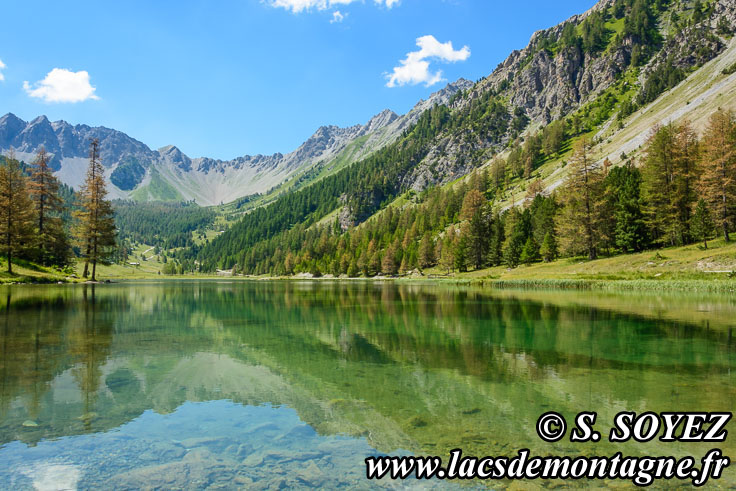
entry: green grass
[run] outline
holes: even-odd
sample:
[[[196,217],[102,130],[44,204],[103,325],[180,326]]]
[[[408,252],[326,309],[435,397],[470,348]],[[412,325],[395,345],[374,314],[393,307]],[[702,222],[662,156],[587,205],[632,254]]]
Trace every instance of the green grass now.
[[[451,275],[447,279],[488,283],[498,287],[586,289],[611,289],[628,288],[654,290],[736,291],[736,280],[730,272],[736,271],[736,242],[725,243],[722,238],[710,242],[707,251],[697,244],[632,254],[625,254],[591,261],[581,258],[565,258],[549,263],[536,263],[515,268],[495,267]],[[428,274],[442,274],[440,270],[436,268],[424,272]]]
[[[134,200],[141,201],[183,201],[184,197],[172,186],[164,180],[156,169],[152,167],[150,182],[146,185],[134,191],[131,196]]]
[[[625,20],[625,16],[619,19],[615,19],[612,15],[611,17],[605,24],[605,28],[612,32],[611,38],[614,39],[619,33],[623,32]]]
[[[591,261],[580,258],[565,258],[549,263],[536,263],[515,268],[495,267],[447,275],[439,268],[426,269],[422,278],[411,277],[410,281],[429,281],[488,286],[497,288],[601,290],[626,290],[659,291],[675,290],[699,292],[727,292],[736,291],[736,279],[729,272],[736,271],[736,242],[725,243],[723,239],[711,240],[707,251],[698,245],[692,245],[603,258]],[[217,277],[212,275],[195,275],[167,276],[158,274],[164,264],[159,256],[154,255],[149,245],[137,244],[128,261],[139,265],[121,264],[97,265],[97,280],[164,279],[200,279]],[[62,272],[23,261],[13,262],[14,275],[6,274],[5,260],[0,260],[0,283],[40,283],[81,281],[83,262],[77,262],[77,278],[70,278]]]
[[[52,283],[73,281],[73,279],[68,279],[66,274],[54,268],[49,268],[32,263],[28,261],[17,259],[12,259],[12,266],[13,274],[7,273],[7,261],[3,257],[0,261],[0,284],[27,283]]]

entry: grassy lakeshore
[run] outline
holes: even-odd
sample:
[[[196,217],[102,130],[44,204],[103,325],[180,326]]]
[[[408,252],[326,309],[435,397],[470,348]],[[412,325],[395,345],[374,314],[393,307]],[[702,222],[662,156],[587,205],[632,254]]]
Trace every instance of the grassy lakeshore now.
[[[627,289],[648,290],[736,291],[736,242],[727,243],[721,238],[709,242],[708,249],[696,244],[603,258],[591,261],[580,258],[565,258],[549,263],[536,263],[515,268],[496,267],[464,272],[448,273],[438,267],[428,269],[423,272],[396,278],[379,276],[371,278],[354,278],[349,281],[431,281],[483,285],[499,288],[539,288],[617,290]],[[129,264],[97,265],[98,281],[161,279],[211,279],[224,277],[212,274],[165,275],[160,273],[164,263],[145,246],[141,246]],[[0,262],[0,283],[36,283],[81,282],[83,263],[79,262],[76,268],[76,278],[54,269],[44,267],[25,261],[13,262],[13,276],[5,272],[6,264],[3,258]],[[289,277],[249,276],[235,276],[240,280],[271,279],[298,280],[308,278],[309,274]],[[319,279],[336,280],[331,275]]]
[[[457,273],[446,277],[458,280],[488,283],[498,287],[542,287],[576,289],[618,289],[627,288],[660,290],[665,289],[719,291],[736,291],[736,242],[726,243],[722,238],[708,242],[708,250],[700,244],[654,250],[603,258],[591,261],[581,258],[566,258],[548,263],[536,263],[515,268],[496,267],[463,273]],[[436,269],[424,272],[430,276],[443,274]]]

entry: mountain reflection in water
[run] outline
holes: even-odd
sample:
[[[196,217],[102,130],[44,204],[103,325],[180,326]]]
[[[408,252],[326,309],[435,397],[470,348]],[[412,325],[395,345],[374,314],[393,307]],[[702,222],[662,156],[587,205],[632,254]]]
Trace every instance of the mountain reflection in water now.
[[[731,368],[735,365],[733,331],[736,305],[730,296],[600,294],[567,292],[502,292],[428,284],[293,282],[176,282],[0,288],[0,488],[41,487],[47,482],[89,488],[104,486],[131,487],[285,486],[366,487],[364,457],[378,453],[446,454],[456,446],[473,455],[509,455],[523,447],[540,454],[599,454],[704,455],[713,444],[671,444],[545,443],[535,433],[534,424],[541,413],[554,409],[571,418],[580,410],[597,410],[604,435],[617,411],[730,411],[736,400]],[[733,470],[728,468],[722,482],[734,484]],[[726,441],[723,453],[733,456],[733,443]]]

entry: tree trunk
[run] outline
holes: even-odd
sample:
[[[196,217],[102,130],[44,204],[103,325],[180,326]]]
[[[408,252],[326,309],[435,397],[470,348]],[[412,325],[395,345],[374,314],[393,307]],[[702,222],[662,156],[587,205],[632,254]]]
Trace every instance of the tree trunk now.
[[[95,240],[94,242],[92,264],[93,264],[92,271],[92,275],[91,279],[92,281],[96,281],[96,273],[97,253],[97,241]]]
[[[83,274],[83,278],[87,278],[89,274],[89,258],[91,250],[90,249],[90,244],[88,239],[87,244],[85,259],[85,262]]]
[[[7,272],[12,275],[12,270],[11,257],[12,253],[11,244],[11,226],[12,224],[10,211],[8,211],[7,228],[6,240],[8,269]],[[11,196],[11,204],[12,202],[12,194]]]

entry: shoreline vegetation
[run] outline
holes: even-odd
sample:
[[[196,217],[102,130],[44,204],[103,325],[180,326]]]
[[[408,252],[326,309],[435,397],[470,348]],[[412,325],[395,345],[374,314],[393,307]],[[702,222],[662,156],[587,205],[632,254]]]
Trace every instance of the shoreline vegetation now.
[[[106,197],[105,171],[99,156],[99,141],[94,137],[90,143],[90,161],[84,181],[71,203],[65,203],[59,179],[54,175],[50,164],[52,157],[42,145],[38,150],[33,163],[29,166],[15,158],[15,153],[12,147],[7,156],[0,155],[0,252],[3,256],[4,272],[0,276],[0,282],[65,282],[68,277],[75,276],[74,267],[80,259],[84,265],[80,277],[96,282],[97,263],[103,263],[113,257],[116,247],[116,228],[112,204]],[[20,275],[13,270],[14,266],[21,267]]]
[[[348,278],[325,275],[318,277],[306,273],[288,276],[250,275],[233,275],[231,271],[221,271],[217,274],[192,273],[172,275],[161,274],[164,264],[152,257],[136,266],[115,264],[98,266],[99,276],[104,281],[158,280],[162,281],[224,279],[249,281],[268,280],[293,281],[330,281],[349,282],[362,281],[431,282],[488,287],[498,289],[539,289],[612,291],[625,290],[729,292],[736,291],[736,242],[725,242],[722,238],[712,241],[706,250],[696,244],[646,251],[639,253],[615,256],[591,260],[581,257],[560,259],[547,263],[536,263],[511,269],[501,266],[448,274],[437,267],[402,275]],[[15,284],[84,283],[81,273],[83,262],[77,264],[76,273],[46,267],[27,261],[20,261],[15,266],[15,274],[0,273],[0,284]]]

